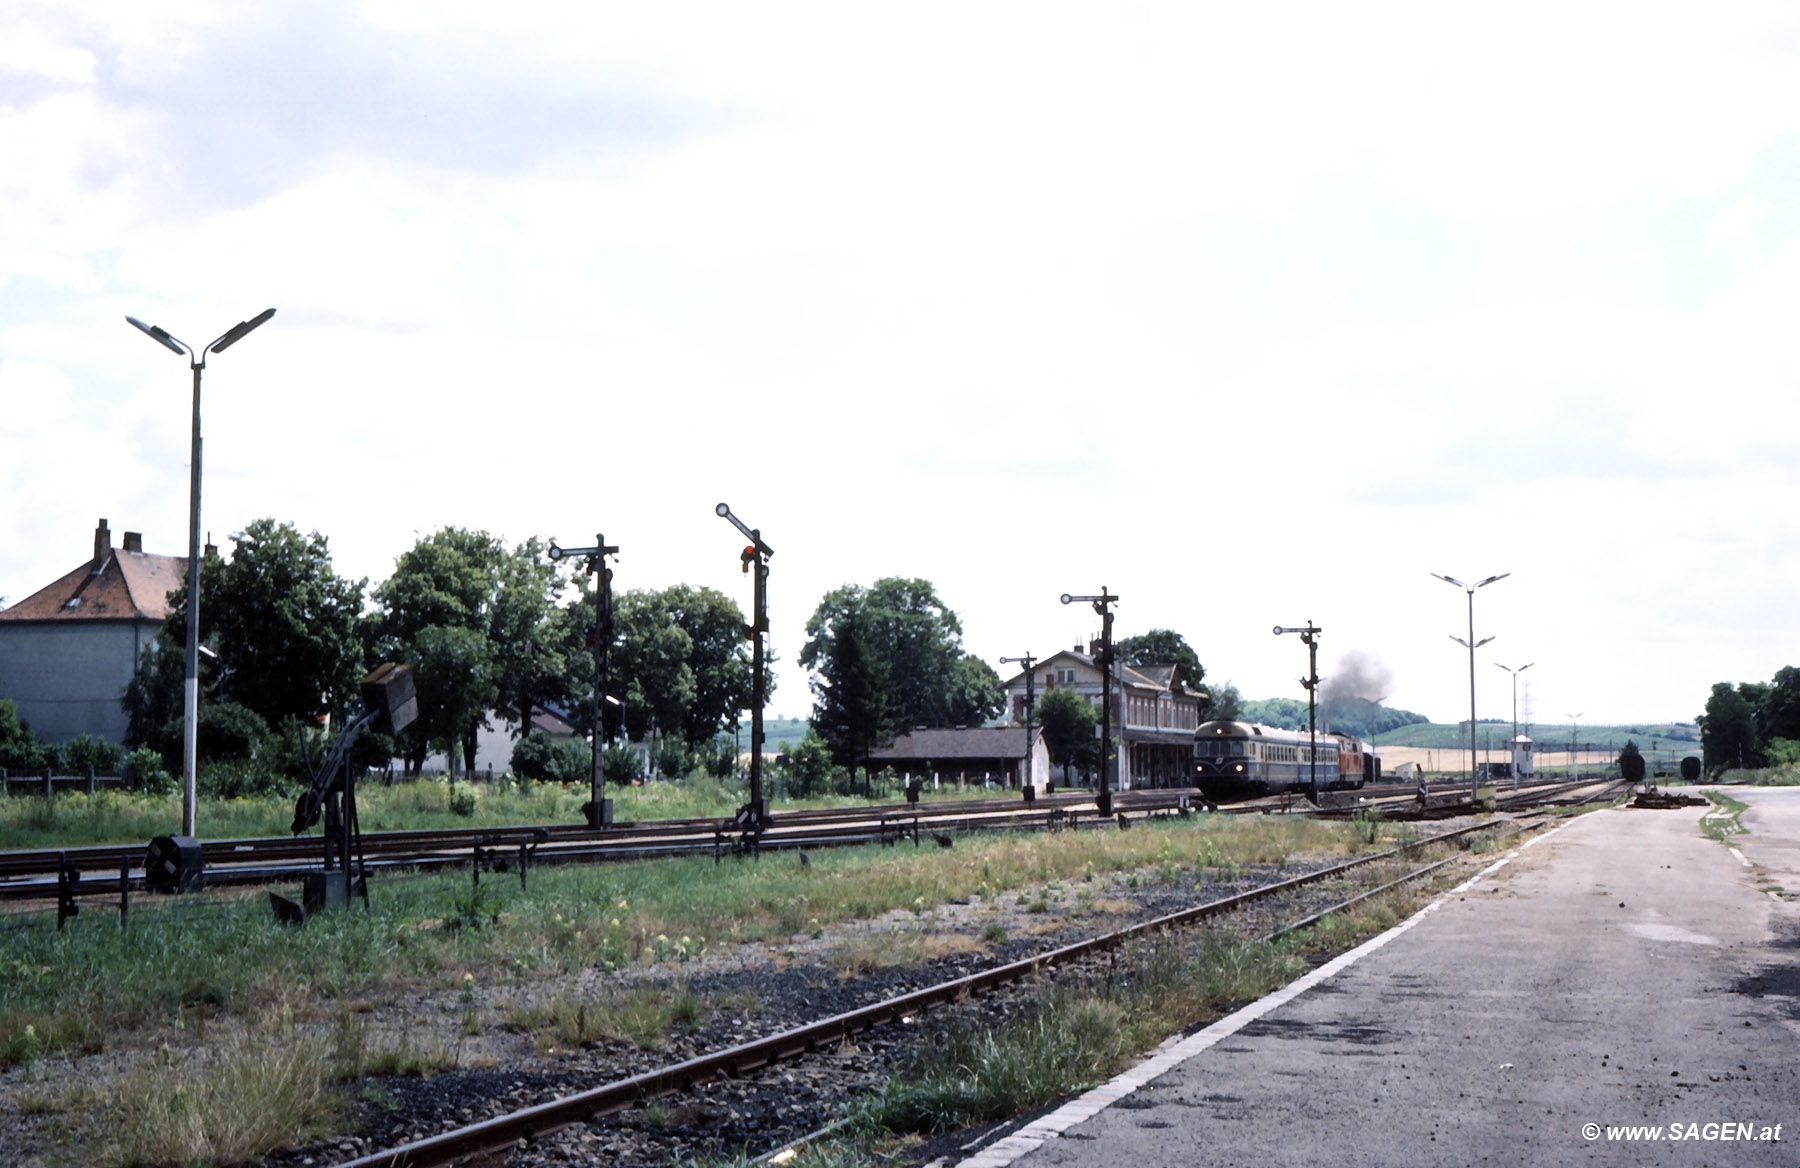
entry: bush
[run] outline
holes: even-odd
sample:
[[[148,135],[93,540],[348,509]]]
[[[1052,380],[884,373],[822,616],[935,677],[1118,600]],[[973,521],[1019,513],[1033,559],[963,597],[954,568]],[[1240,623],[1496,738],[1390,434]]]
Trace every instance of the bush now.
[[[716,740],[702,747],[699,752],[699,759],[707,774],[714,779],[724,779],[732,776],[735,771],[737,762],[737,750],[731,742],[723,740]]]
[[[602,774],[604,781],[623,786],[632,784],[641,780],[643,776],[642,756],[639,752],[624,744],[617,744],[607,747],[602,756]]]
[[[62,762],[71,774],[84,775],[91,768],[95,774],[111,775],[120,773],[124,757],[123,747],[104,739],[82,734],[62,745]]]
[[[299,792],[300,783],[277,771],[273,771],[250,758],[236,758],[202,762],[196,784],[202,797],[221,799],[252,798],[273,795],[287,796]]]
[[[808,798],[824,793],[831,785],[834,773],[830,750],[826,743],[809,729],[801,744],[791,752],[777,761],[782,771],[786,791],[790,798]]]
[[[591,750],[585,741],[577,738],[552,738],[540,730],[532,730],[522,737],[515,746],[510,762],[512,771],[521,776],[542,781],[565,783],[587,782],[591,776],[592,758]]]
[[[655,751],[656,768],[661,777],[668,779],[677,779],[685,777],[696,766],[696,757],[692,750],[680,738],[664,738],[658,744]]]
[[[125,756],[122,769],[127,782],[141,789],[144,793],[152,795],[164,795],[172,793],[179,785],[174,777],[165,766],[161,755],[155,750],[145,747],[138,747]]]
[[[12,699],[0,698],[0,767],[12,771],[38,771],[47,765],[53,765],[57,760],[57,753],[54,748],[42,743],[23,721],[18,718],[16,704]]]
[[[258,745],[268,734],[268,726],[258,714],[237,703],[203,701],[200,706],[197,733],[197,750],[203,760],[247,759],[253,756]],[[184,730],[182,716],[171,720],[164,737],[174,743],[174,755],[164,754],[172,761],[180,756]]]

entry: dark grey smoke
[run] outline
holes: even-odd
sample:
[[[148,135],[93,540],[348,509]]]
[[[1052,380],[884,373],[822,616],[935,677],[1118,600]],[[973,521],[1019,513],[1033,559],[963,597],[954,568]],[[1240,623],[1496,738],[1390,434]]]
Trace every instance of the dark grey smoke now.
[[[1387,698],[1392,692],[1392,673],[1383,663],[1360,651],[1352,651],[1345,654],[1338,663],[1335,671],[1322,682],[1321,691],[1322,702],[1332,705],[1352,698],[1373,702]]]

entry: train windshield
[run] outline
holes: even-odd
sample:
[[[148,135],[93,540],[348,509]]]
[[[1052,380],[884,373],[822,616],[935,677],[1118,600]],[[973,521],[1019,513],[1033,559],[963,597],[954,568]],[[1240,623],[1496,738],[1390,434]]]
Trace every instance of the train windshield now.
[[[1223,757],[1240,756],[1246,754],[1246,740],[1241,738],[1233,739],[1208,738],[1199,740],[1196,745],[1197,754],[1202,757]]]

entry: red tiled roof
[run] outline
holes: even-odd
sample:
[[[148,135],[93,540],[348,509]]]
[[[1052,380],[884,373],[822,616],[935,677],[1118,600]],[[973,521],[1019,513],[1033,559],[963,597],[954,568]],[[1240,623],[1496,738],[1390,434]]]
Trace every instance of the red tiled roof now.
[[[0,621],[130,620],[161,621],[169,615],[168,592],[180,585],[187,569],[187,558],[113,549],[96,575],[90,560],[47,587],[0,612]]]

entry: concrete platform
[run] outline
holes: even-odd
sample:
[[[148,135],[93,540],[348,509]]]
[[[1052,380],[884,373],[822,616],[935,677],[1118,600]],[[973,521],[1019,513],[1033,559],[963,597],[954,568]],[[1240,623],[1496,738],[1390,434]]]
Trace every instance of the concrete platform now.
[[[1735,789],[1749,833],[1720,845],[1698,830],[1703,808],[1669,811],[1610,810],[1583,816],[1532,842],[1408,921],[1270,998],[1160,1051],[1154,1059],[962,1162],[970,1168],[1073,1166],[1316,1166],[1481,1164],[1800,1165],[1800,907],[1779,895],[1800,896],[1800,789]]]

